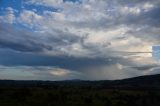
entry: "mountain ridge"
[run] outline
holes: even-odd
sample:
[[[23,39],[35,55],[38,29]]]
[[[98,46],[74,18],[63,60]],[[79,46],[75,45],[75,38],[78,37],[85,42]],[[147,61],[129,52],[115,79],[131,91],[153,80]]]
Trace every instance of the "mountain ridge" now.
[[[0,87],[3,86],[10,86],[27,87],[60,87],[75,87],[75,88],[79,87],[90,88],[88,87],[95,88],[117,88],[122,89],[120,88],[131,89],[139,88],[156,89],[160,89],[160,74],[156,74],[154,75],[150,75],[140,76],[132,78],[123,79],[121,80],[99,80],[95,81],[85,80],[71,80],[55,81],[51,81],[33,80],[0,80]]]

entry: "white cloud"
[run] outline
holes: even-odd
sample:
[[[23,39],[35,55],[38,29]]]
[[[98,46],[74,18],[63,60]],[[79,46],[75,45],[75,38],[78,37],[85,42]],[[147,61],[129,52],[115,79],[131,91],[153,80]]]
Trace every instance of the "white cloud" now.
[[[40,5],[53,6],[59,6],[62,2],[63,4],[63,0],[29,0],[25,3],[32,4]]]
[[[66,69],[56,68],[54,69],[49,71],[50,74],[57,77],[62,77],[73,76],[77,76],[81,74],[78,72],[68,70]]]
[[[32,27],[36,26],[36,27],[40,24],[37,24],[41,21],[43,21],[43,17],[37,14],[33,11],[25,10],[23,10],[20,15],[19,20],[21,23],[32,28]]]
[[[6,7],[6,12],[4,16],[0,16],[0,22],[10,23],[11,24],[15,22],[16,18],[15,14],[16,10],[12,9],[14,8],[9,7],[7,9]]]

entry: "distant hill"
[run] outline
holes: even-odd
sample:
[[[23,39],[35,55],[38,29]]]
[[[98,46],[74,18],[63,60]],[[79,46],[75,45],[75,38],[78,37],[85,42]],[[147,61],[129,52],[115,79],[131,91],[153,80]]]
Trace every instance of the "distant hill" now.
[[[108,88],[131,89],[144,89],[142,88],[149,89],[160,89],[160,74],[156,74],[158,75],[150,75],[142,76],[131,78],[119,80],[109,80],[91,81],[79,80],[79,79],[74,80],[56,81],[46,81],[28,80],[0,80],[0,87],[5,86],[10,86],[27,87],[75,87],[90,88],[88,87],[95,88]]]

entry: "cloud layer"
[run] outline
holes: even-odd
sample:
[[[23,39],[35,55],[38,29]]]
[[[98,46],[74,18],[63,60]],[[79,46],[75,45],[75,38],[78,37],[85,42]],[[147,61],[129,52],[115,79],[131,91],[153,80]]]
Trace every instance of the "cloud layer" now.
[[[98,0],[100,1],[92,0],[22,0],[19,9],[9,5],[2,7],[0,11],[6,11],[2,14],[0,14],[0,54],[2,54],[0,64],[4,67],[8,67],[14,66],[41,67],[58,67],[57,71],[61,68],[60,72],[55,71],[49,74],[48,79],[52,80],[56,80],[55,77],[51,78],[50,75],[57,75],[58,78],[73,72],[76,78],[87,79],[117,79],[131,77],[141,75],[158,73],[159,63],[152,56],[152,46],[160,43],[159,37],[160,27],[159,25],[160,21],[159,15],[160,13],[159,0],[136,0],[132,1],[124,0]],[[39,71],[47,77],[48,71]],[[41,76],[36,79],[41,79]],[[59,79],[65,79],[65,77]],[[17,60],[14,59],[16,56]],[[75,73],[82,73],[80,74],[76,74]]]

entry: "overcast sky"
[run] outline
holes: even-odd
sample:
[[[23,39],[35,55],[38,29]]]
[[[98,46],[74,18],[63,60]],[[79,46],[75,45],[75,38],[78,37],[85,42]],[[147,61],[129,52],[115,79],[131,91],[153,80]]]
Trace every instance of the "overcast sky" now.
[[[160,74],[160,67],[159,63],[160,59],[160,47],[155,45],[160,45],[160,0],[0,0],[0,79],[32,80],[64,80],[71,79],[94,80],[105,80],[120,79],[144,75],[156,74]]]

